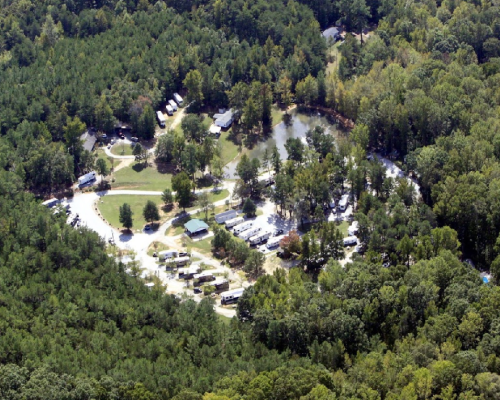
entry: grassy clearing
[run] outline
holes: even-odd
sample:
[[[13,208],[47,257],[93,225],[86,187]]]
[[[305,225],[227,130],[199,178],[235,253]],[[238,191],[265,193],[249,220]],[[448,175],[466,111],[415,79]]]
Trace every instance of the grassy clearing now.
[[[332,61],[328,63],[326,69],[326,76],[336,73],[338,69],[341,57],[341,52],[340,54],[339,46],[340,42],[336,42],[333,46],[332,45],[328,51],[328,60]]]
[[[119,141],[112,146],[110,150],[112,154],[120,156],[127,155],[132,155],[133,149],[133,148],[132,144],[127,144],[122,141]]]
[[[111,169],[112,166],[111,157],[107,156],[104,150],[104,148],[100,147],[102,148],[97,148],[96,152],[97,154],[97,159],[102,159],[105,161],[108,168],[109,169]]]
[[[112,195],[102,197],[98,205],[99,210],[103,217],[114,227],[120,229],[121,225],[119,221],[119,207],[125,203],[129,204],[133,213],[133,224],[132,231],[141,231],[146,222],[143,216],[143,209],[147,201],[151,200],[160,207],[160,222],[164,221],[167,216],[161,209],[162,202],[160,196],[130,195]]]
[[[165,244],[161,242],[155,241],[150,244],[147,254],[152,257],[154,252],[158,252],[166,250],[167,250],[170,248]]]
[[[282,122],[283,112],[278,106],[274,105],[273,104],[271,112],[272,122],[272,126],[274,126],[279,123]]]
[[[227,317],[219,314],[217,314],[217,316],[222,323],[228,326],[230,325],[231,321],[232,318]]]
[[[237,145],[229,138],[232,133],[232,129],[229,130],[221,133],[219,140],[221,146],[221,150],[222,158],[224,165],[225,165],[234,159],[238,155],[239,151],[239,146]]]
[[[190,249],[194,249],[205,255],[211,255],[211,243],[212,237],[211,237],[198,241],[194,241],[190,238],[186,238],[186,243],[188,248]]]
[[[113,189],[147,190],[156,191],[163,191],[167,188],[171,188],[171,181],[172,175],[168,173],[159,172],[155,165],[146,167],[143,162],[134,162],[131,166],[121,169],[114,174],[115,181],[113,185]]]
[[[349,222],[345,221],[343,221],[336,227],[340,230],[344,237],[348,237],[348,232]]]

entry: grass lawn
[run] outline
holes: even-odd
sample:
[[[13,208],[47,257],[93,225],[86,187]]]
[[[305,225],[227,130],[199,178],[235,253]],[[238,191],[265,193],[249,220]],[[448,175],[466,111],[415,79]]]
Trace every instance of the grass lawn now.
[[[109,170],[110,168],[111,170],[112,164],[109,156],[107,156],[104,150],[104,148],[100,147],[102,148],[97,148],[96,152],[97,154],[97,158],[100,159],[104,159]]]
[[[350,224],[346,221],[342,221],[337,227],[341,232],[344,237],[348,237],[348,228]]]
[[[142,214],[143,209],[147,201],[151,200],[159,206],[160,210],[160,222],[166,219],[166,214],[161,209],[162,201],[161,196],[131,195],[111,195],[102,197],[98,205],[99,210],[103,217],[114,227],[121,228],[121,225],[119,221],[119,207],[125,203],[129,204],[133,213],[133,224],[132,231],[140,231],[146,223]]]
[[[332,45],[328,51],[328,58],[333,60],[327,64],[326,71],[326,76],[333,74],[338,70],[339,62],[340,64],[341,54],[339,48],[340,42],[336,42],[333,46]]]
[[[190,238],[186,238],[186,242],[188,250],[189,249],[194,249],[205,255],[211,255],[211,249],[212,249],[211,245],[211,241],[214,237],[210,237],[199,241],[194,241]]]
[[[221,152],[222,156],[222,160],[225,165],[234,159],[238,155],[239,151],[239,146],[234,143],[229,137],[233,131],[230,128],[228,131],[222,132],[219,139],[219,143],[221,144],[222,150]]]
[[[232,318],[227,317],[219,314],[217,314],[217,316],[222,323],[228,326],[229,326]]]
[[[278,106],[274,105],[273,104],[271,112],[272,122],[272,126],[274,126],[279,123],[282,122],[283,112]]]
[[[124,155],[133,155],[132,150],[133,152],[133,147],[131,144],[127,144],[122,141],[119,141],[112,146],[110,150],[112,154],[119,155],[119,156]]]
[[[171,188],[171,174],[159,172],[155,164],[144,167],[144,162],[134,162],[131,166],[121,169],[114,174],[115,181],[112,186],[115,189],[147,190],[154,191],[163,191],[167,188]]]
[[[166,250],[170,249],[169,248],[166,244],[160,242],[154,241],[154,242],[150,244],[147,254],[150,256],[153,256],[154,251],[158,252]],[[156,245],[156,250],[155,248]]]

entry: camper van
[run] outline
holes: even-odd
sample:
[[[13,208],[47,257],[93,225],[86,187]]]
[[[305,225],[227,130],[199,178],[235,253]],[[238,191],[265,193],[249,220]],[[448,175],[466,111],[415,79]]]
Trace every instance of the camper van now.
[[[158,123],[161,128],[165,128],[166,119],[161,111],[157,111],[157,117]]]
[[[261,227],[255,226],[257,227],[252,227],[249,229],[244,231],[239,234],[238,235],[239,238],[244,240],[245,241],[249,240],[252,237],[256,235],[261,231]]]
[[[253,223],[252,221],[248,221],[239,224],[235,226],[233,231],[234,235],[238,235],[244,231],[249,229],[253,227]]]
[[[359,227],[359,225],[358,221],[353,221],[351,225],[349,226],[348,230],[348,234],[349,236],[353,236],[357,234]]]
[[[249,242],[251,246],[259,244],[265,241],[271,237],[271,232],[269,231],[262,231],[264,232],[260,232],[254,236],[250,237]]]
[[[178,107],[175,101],[173,100],[169,100],[168,103],[171,107],[174,112],[178,110]]]
[[[348,203],[349,196],[346,193],[344,196],[343,194],[338,204],[339,210],[341,211],[345,211],[347,207]]]
[[[46,206],[47,208],[51,208],[55,206],[60,203],[60,200],[56,198],[52,198],[48,200],[43,202],[42,205]]]
[[[225,222],[225,225],[227,229],[234,227],[244,222],[244,218],[242,217],[236,217]]]
[[[209,271],[202,271],[202,272],[193,276],[194,282],[194,286],[200,286],[202,283],[207,282],[213,281],[217,278]]]
[[[96,174],[93,170],[92,172],[86,174],[78,178],[78,184],[81,186],[86,184],[96,179]]]
[[[220,278],[210,284],[215,287],[215,293],[220,293],[229,289],[229,281],[226,279],[220,279]]]
[[[193,265],[189,267],[179,270],[179,276],[178,274],[179,279],[186,279],[184,280],[192,279],[194,275],[198,274],[202,271],[199,265]]]
[[[182,106],[183,104],[183,100],[181,96],[177,93],[174,93],[173,97],[175,101],[178,105],[178,106]]]
[[[184,256],[182,257],[177,257],[172,260],[172,262],[176,264],[178,266],[183,266],[187,264],[190,261],[190,257],[188,256]]]
[[[158,253],[159,259],[160,261],[164,261],[178,257],[178,252],[176,251],[170,250],[166,250]]]
[[[244,291],[244,288],[240,288],[221,293],[221,305],[225,305],[237,302],[239,298],[240,298]]]
[[[357,237],[353,236],[350,236],[343,239],[344,245],[345,246],[350,246],[357,245],[358,241]]]
[[[273,238],[269,240],[268,241],[266,245],[267,249],[271,249],[279,246],[279,244],[281,240],[281,238]]]

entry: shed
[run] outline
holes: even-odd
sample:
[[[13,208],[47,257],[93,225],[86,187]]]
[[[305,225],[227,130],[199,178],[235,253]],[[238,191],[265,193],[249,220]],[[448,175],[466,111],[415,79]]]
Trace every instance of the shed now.
[[[92,151],[97,140],[97,138],[94,131],[93,131],[89,129],[87,131],[80,136],[80,140],[84,141],[83,142],[83,148],[88,151],[90,152]]]
[[[215,215],[215,221],[220,224],[226,221],[237,217],[237,213],[236,210],[230,210]]]
[[[204,221],[197,219],[193,219],[189,221],[184,225],[186,231],[191,235],[193,235],[209,229],[209,227]]]

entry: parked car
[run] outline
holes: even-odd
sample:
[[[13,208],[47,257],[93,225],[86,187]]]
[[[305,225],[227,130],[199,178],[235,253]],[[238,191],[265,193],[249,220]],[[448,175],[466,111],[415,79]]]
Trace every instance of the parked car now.
[[[136,142],[138,142],[140,140],[136,137],[131,137],[131,141]]]
[[[194,288],[194,294],[200,294],[202,293],[202,289],[197,287],[198,288]]]
[[[147,231],[151,230],[151,226],[150,225],[146,225],[144,229],[146,231]]]
[[[284,230],[282,229],[277,229],[276,231],[275,229],[274,236],[278,236],[284,233]]]

